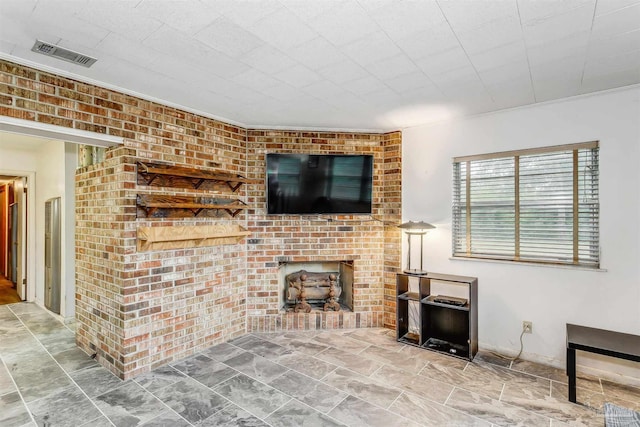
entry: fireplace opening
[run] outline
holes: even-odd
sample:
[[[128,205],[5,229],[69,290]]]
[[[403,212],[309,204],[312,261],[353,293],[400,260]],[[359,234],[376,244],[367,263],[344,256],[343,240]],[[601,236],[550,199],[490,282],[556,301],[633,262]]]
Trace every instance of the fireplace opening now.
[[[280,262],[279,267],[279,280],[281,284],[281,309],[288,312],[333,311],[352,311],[353,305],[353,261],[345,260],[326,261]]]

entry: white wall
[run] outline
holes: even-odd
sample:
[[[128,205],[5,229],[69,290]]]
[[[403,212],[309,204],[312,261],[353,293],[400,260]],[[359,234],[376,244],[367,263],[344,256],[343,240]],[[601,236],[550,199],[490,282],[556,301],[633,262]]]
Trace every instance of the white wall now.
[[[61,225],[62,246],[61,259],[62,274],[61,305],[61,315],[66,318],[74,316],[75,280],[75,263],[74,228],[75,214],[73,185],[71,185],[71,193],[68,192],[69,183],[66,177],[66,171],[69,161],[67,152],[69,144],[58,141],[46,141],[37,152],[36,197],[36,235],[37,239],[36,250],[36,260],[38,261],[37,276],[36,300],[42,304],[44,299],[44,256],[45,202],[50,198],[60,197],[62,206]],[[75,170],[74,164],[70,179],[73,183]]]
[[[565,353],[565,323],[573,323],[636,334],[640,334],[640,139],[640,87],[615,91],[403,130],[403,219],[423,220],[438,226],[425,239],[425,268],[431,271],[479,277],[479,339],[481,348],[497,349],[514,354],[518,351],[522,320],[533,321],[533,334],[524,336],[524,358],[564,367]],[[451,260],[451,229],[452,157],[588,141],[600,140],[601,266],[606,272],[478,261]],[[640,379],[637,364],[579,353],[578,362],[585,370],[600,369]]]
[[[0,171],[5,174],[10,171],[15,172],[34,172],[36,168],[36,157],[35,152],[4,148],[0,142]]]

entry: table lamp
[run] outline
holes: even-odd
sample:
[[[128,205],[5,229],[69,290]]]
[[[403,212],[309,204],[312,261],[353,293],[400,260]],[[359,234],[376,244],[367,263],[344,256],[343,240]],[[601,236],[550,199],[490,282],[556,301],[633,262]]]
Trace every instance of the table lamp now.
[[[404,230],[408,237],[407,267],[403,272],[407,274],[420,275],[428,273],[423,268],[423,237],[429,230],[435,228],[433,225],[422,221],[409,221],[397,226]],[[411,269],[411,237],[415,235],[420,235],[420,269]]]

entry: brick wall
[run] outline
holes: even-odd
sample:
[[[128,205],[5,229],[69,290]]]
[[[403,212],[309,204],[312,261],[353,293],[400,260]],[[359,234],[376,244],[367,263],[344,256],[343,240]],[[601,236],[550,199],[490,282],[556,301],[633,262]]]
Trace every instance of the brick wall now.
[[[132,168],[123,161],[132,152],[124,147],[107,152],[105,161],[97,165],[87,167],[76,174],[76,233],[75,237],[76,249],[76,317],[77,323],[76,336],[77,344],[91,354],[97,353],[99,359],[115,373],[123,372],[124,364],[124,335],[125,327],[123,314],[124,306],[123,284],[126,279],[125,273],[125,243],[127,223],[131,221],[131,214],[127,215],[127,205],[131,203],[125,196],[121,182],[126,181],[127,174],[131,174]]]
[[[76,313],[78,324],[77,343],[89,353],[97,353],[100,362],[125,379],[249,331],[285,328],[325,328],[393,325],[395,308],[390,294],[394,286],[393,274],[399,267],[400,238],[395,225],[400,220],[400,133],[374,134],[248,130],[149,101],[0,60],[0,115],[123,137],[124,147],[108,150],[105,163],[80,169],[76,177],[76,246]],[[297,217],[277,218],[265,216],[264,184],[242,186],[238,194],[251,208],[235,218],[222,217],[195,219],[136,219],[135,196],[140,193],[195,194],[195,190],[149,187],[136,182],[135,161],[148,159],[181,165],[220,169],[264,180],[264,153],[269,151],[373,154],[375,158],[374,197],[374,216],[382,221],[355,221],[349,217],[339,217],[331,223]],[[356,267],[356,301],[353,313],[324,313],[284,316],[273,301],[277,276],[272,276],[280,256],[295,259],[326,258],[353,259]],[[140,226],[213,224],[247,225],[259,243],[247,245],[245,241],[235,244],[190,249],[143,252],[136,251],[136,228]],[[299,244],[284,243],[284,235],[293,237]],[[199,190],[217,193],[217,189]]]
[[[372,201],[373,213],[371,217],[359,215],[298,216],[294,215],[266,215],[266,189],[264,185],[252,186],[248,195],[252,208],[248,214],[248,227],[258,239],[253,239],[247,250],[247,321],[249,331],[269,331],[285,329],[309,329],[384,326],[385,322],[385,289],[395,282],[385,270],[393,271],[393,257],[397,268],[399,252],[385,244],[385,235],[392,236],[398,235],[396,226],[400,211],[400,172],[394,156],[399,151],[400,132],[385,135],[321,132],[258,130],[249,130],[247,137],[247,156],[249,177],[265,182],[265,153],[350,154],[366,154],[374,156],[373,190]],[[281,280],[278,273],[279,262],[320,262],[338,260],[354,261],[353,312],[294,314],[281,312]],[[392,246],[397,239],[391,238]]]

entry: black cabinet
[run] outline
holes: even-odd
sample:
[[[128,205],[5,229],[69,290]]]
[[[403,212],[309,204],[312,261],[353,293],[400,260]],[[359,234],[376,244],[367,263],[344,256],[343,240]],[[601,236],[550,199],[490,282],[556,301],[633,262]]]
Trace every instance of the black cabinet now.
[[[478,350],[477,293],[478,278],[472,277],[432,273],[417,275],[402,273],[396,275],[397,295],[397,335],[398,341],[462,358],[472,360]]]

